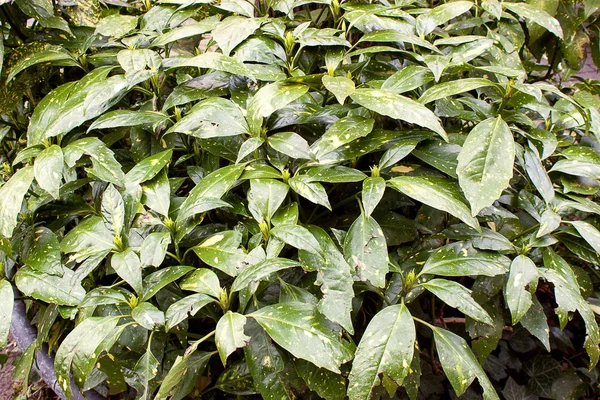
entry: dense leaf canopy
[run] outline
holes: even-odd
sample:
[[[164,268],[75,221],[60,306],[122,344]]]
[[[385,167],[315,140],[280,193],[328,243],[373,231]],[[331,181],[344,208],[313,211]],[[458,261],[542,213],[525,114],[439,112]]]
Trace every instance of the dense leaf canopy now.
[[[0,129],[2,172],[0,187],[0,344],[6,344],[15,288],[26,300],[39,337],[21,357],[15,379],[27,381],[36,352],[48,343],[60,387],[69,398],[75,387],[125,399],[219,399],[234,395],[272,399],[455,398],[565,399],[597,396],[599,355],[600,215],[600,81],[577,77],[589,53],[599,66],[600,0],[585,1],[263,0],[0,0]]]

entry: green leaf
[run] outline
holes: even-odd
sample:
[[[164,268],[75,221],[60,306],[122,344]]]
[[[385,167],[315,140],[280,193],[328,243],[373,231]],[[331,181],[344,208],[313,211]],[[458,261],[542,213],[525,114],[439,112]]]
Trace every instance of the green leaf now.
[[[345,99],[353,93],[355,89],[355,85],[354,82],[346,77],[340,76],[335,77],[335,76],[324,75],[322,79],[323,84],[327,90],[334,94],[336,98],[340,104],[344,104]]]
[[[447,276],[461,276],[476,275],[493,276],[506,273],[510,265],[510,260],[506,257],[500,254],[492,252],[478,251],[473,248],[468,242],[457,242],[445,246],[441,248],[428,258],[421,271],[421,274],[429,274]]]
[[[162,263],[165,257],[168,246],[171,242],[171,237],[169,232],[154,232],[145,237],[140,249],[140,260],[142,267],[150,266],[159,267]]]
[[[246,268],[236,277],[231,287],[231,292],[239,291],[248,287],[252,284],[256,284],[261,280],[267,277],[271,274],[277,271],[298,266],[298,262],[282,258],[274,258],[272,259],[268,259]]]
[[[226,393],[241,396],[252,395],[257,393],[256,388],[255,390],[252,376],[246,362],[242,360],[235,363],[223,372],[219,377],[214,387]]]
[[[62,258],[59,245],[58,237],[49,229],[45,227],[38,227],[31,234],[26,237],[23,244],[23,262],[34,270],[53,275],[61,276],[63,273]]]
[[[197,56],[189,58],[177,58],[167,59],[163,61],[163,66],[176,68],[185,67],[206,68],[244,76],[252,78],[253,74],[249,68],[237,59],[215,52],[207,52]]]
[[[125,211],[123,198],[117,189],[115,189],[113,185],[109,185],[103,194],[102,199],[102,204],[101,209],[103,222],[107,230],[111,232],[116,237],[120,237],[124,225]]]
[[[239,247],[242,241],[242,234],[238,231],[224,231],[211,236],[194,248],[193,249],[196,254],[202,261],[211,266],[218,269],[231,276],[237,276],[242,267],[242,263],[245,258],[245,252]]]
[[[169,116],[161,112],[145,111],[116,110],[117,111],[108,112],[102,115],[94,121],[94,123],[88,128],[88,132],[92,130],[135,126],[144,125],[153,126],[167,120]]]
[[[271,400],[291,400],[295,398],[291,389],[288,379],[291,372],[289,366],[285,362],[280,350],[274,345],[263,329],[253,320],[246,321],[245,331],[251,337],[244,349],[245,358],[254,382],[254,385],[258,390],[264,399]]]
[[[146,276],[143,280],[143,292],[140,298],[142,301],[146,301],[153,297],[155,294],[170,283],[175,281],[195,268],[188,266],[170,266],[158,270]]]
[[[320,167],[313,167],[308,170],[306,174],[312,181],[330,183],[336,183],[359,182],[363,180],[367,177],[364,173],[356,169],[342,166],[322,166]]]
[[[308,304],[291,302],[264,307],[248,315],[259,323],[276,343],[296,357],[312,362],[316,366],[327,369],[336,373],[340,373],[339,366],[352,358],[352,352],[328,327],[323,317],[316,313],[312,305]]]
[[[443,98],[449,98],[457,94],[485,87],[493,87],[497,89],[498,85],[486,79],[478,78],[466,78],[458,80],[441,83],[427,89],[419,99],[420,103],[425,104]]]
[[[350,400],[361,399],[368,400],[371,396],[373,389],[380,385],[383,376],[390,378],[398,385],[402,385],[403,380],[409,372],[415,346],[416,332],[412,316],[404,304],[397,304],[385,308],[375,315],[367,327],[357,348],[349,378],[348,396]]]
[[[56,145],[52,145],[37,155],[34,165],[34,176],[40,187],[45,190],[55,199],[59,199],[59,190],[62,178],[62,170],[64,165],[64,161],[62,149]]]
[[[349,116],[340,119],[330,125],[326,132],[322,135],[320,139],[313,144],[311,148],[319,161],[322,156],[333,151],[342,146],[361,137],[367,136],[372,130],[375,122],[373,119],[368,119],[358,116]]]
[[[267,140],[269,145],[276,150],[290,157],[300,159],[315,159],[306,140],[299,135],[293,132],[281,132],[270,136]]]
[[[54,12],[53,3],[49,0],[18,0],[14,3],[18,5],[22,12],[35,19],[43,26],[47,28],[59,29],[71,35],[68,23],[62,18],[55,15]]]
[[[596,227],[587,222],[583,221],[571,221],[570,223],[572,224],[582,237],[596,252],[600,254],[600,233]]]
[[[388,264],[388,256],[386,240],[382,230],[378,223],[371,217],[364,215],[360,215],[354,222],[346,235],[344,242],[344,250],[345,258],[352,267],[356,269],[356,273],[361,281],[368,281],[376,287],[385,287],[385,277],[389,269]]]
[[[543,306],[540,303],[535,296],[532,296],[532,304],[524,316],[520,320],[521,325],[529,331],[533,335],[540,340],[548,352],[551,351],[549,335],[550,330],[547,322],[547,318],[544,312]]]
[[[434,335],[436,347],[442,367],[457,396],[462,395],[473,380],[477,377],[484,391],[482,396],[486,400],[500,400],[489,379],[477,361],[464,339],[457,335],[441,328],[432,327]]]
[[[136,363],[133,369],[141,384],[141,390],[138,390],[139,399],[148,400],[152,399],[153,391],[153,386],[151,382],[156,376],[161,365],[152,352],[153,351],[147,350],[144,354]]]
[[[257,18],[248,18],[240,16],[230,16],[221,21],[211,33],[212,37],[216,42],[226,56],[230,55],[231,51],[239,44],[251,35],[260,27],[262,20]]]
[[[244,334],[244,327],[246,323],[246,316],[229,311],[219,319],[216,327],[215,342],[223,365],[226,365],[226,361],[229,355],[237,349],[245,346],[250,338]]]
[[[539,193],[547,204],[551,203],[554,200],[555,194],[552,183],[545,169],[542,164],[538,154],[534,147],[524,147],[524,153],[525,169],[529,177]]]
[[[309,388],[325,400],[342,400],[345,398],[346,386],[346,380],[341,376],[323,368],[319,368],[310,362],[299,359],[296,359],[294,363],[297,371],[299,375]]]
[[[89,120],[101,115],[120,100],[127,90],[127,83],[124,75],[118,75],[107,77],[113,67],[100,67],[87,74],[84,78],[72,84],[68,83],[59,87],[53,91],[38,104],[32,115],[28,130],[28,141],[29,145],[42,143],[43,139],[53,137],[63,133],[67,133]]]
[[[258,222],[262,222],[263,220],[270,221],[272,217],[282,204],[286,198],[289,190],[289,186],[279,181],[271,179],[252,179],[250,182],[250,190],[248,193],[248,199],[250,211],[255,207],[258,211],[258,215],[253,215]]]
[[[194,379],[194,375],[199,377],[206,367],[211,356],[217,352],[197,352],[198,342],[196,342],[188,348],[183,356],[178,356],[162,382],[160,387],[156,395],[155,400],[165,400],[171,395],[178,394],[177,398],[182,399],[193,389],[193,384],[186,393],[179,393],[179,388],[185,385],[186,381],[190,381],[192,384],[198,380]]]
[[[248,104],[247,113],[247,119],[250,132],[255,136],[259,136],[262,126],[264,117],[268,117],[276,111],[286,106],[308,92],[308,86],[296,84],[288,84],[277,82],[265,86],[256,92]]]
[[[321,255],[321,248],[319,243],[308,229],[298,225],[278,225],[270,231],[273,236],[286,243],[300,250],[304,250],[312,253],[316,255]]]
[[[77,306],[83,299],[85,295],[85,290],[78,281],[73,282],[74,272],[68,269],[64,268],[62,276],[50,275],[33,269],[29,267],[24,267],[19,269],[15,277],[15,285],[24,295],[29,296],[48,303],[70,306]]]
[[[148,330],[152,330],[164,325],[165,321],[165,316],[163,312],[158,309],[150,303],[146,302],[142,302],[135,307],[132,311],[132,318],[140,325]]]
[[[298,193],[299,195],[316,204],[323,206],[330,210],[332,209],[328,198],[327,193],[321,184],[313,181],[312,177],[305,175],[299,175],[289,179],[288,183],[294,192]]]
[[[387,150],[385,152],[382,156],[379,163],[378,167],[382,170],[392,166],[401,160],[412,152],[416,147],[418,143],[416,140],[408,139],[400,140]]]
[[[137,255],[131,248],[127,248],[126,250],[113,254],[111,258],[111,266],[119,276],[124,280],[140,295],[143,293],[142,276],[142,271],[140,259]]]
[[[86,169],[89,175],[94,176],[101,180],[111,183],[118,186],[124,186],[124,175],[121,168],[121,164],[117,162],[112,151],[101,141],[97,138],[93,137],[88,137],[71,143],[63,149],[64,159],[65,163],[70,167],[74,167],[76,162],[85,154],[89,155],[92,162],[92,169]]]
[[[457,309],[466,315],[478,321],[491,325],[494,323],[488,313],[471,297],[471,291],[458,283],[443,279],[433,279],[420,284],[425,288],[431,292],[446,304]]]
[[[166,326],[167,332],[189,317],[188,316],[192,317],[205,306],[216,301],[214,298],[202,293],[197,293],[183,298],[170,305],[165,314]]]
[[[214,15],[192,24],[181,26],[159,36],[152,42],[151,46],[163,46],[167,44],[175,42],[179,40],[203,34],[212,30],[219,24],[219,16]]]
[[[397,31],[398,30],[376,30],[376,31],[365,33],[359,41],[359,42],[396,42],[414,44],[425,48],[435,52],[440,52],[437,48],[424,39],[414,35]]]
[[[479,231],[481,229],[477,220],[473,218],[456,185],[450,182],[446,179],[429,177],[406,176],[394,177],[388,181],[388,185],[394,189],[416,200],[436,209],[444,211],[458,218],[473,228]]]
[[[9,281],[2,279],[0,282],[0,295],[3,300],[0,306],[0,347],[7,346],[12,316],[14,300],[14,296],[12,286]]]
[[[381,87],[382,90],[385,90],[395,94],[399,94],[413,90],[427,84],[433,80],[433,77],[428,68],[413,65],[403,68],[395,73],[384,81]]]
[[[110,316],[106,317],[91,317],[86,319],[72,330],[63,341],[57,351],[55,357],[54,366],[58,380],[58,383],[68,397],[72,396],[70,384],[71,380],[69,375],[73,366],[74,377],[75,383],[82,388],[88,376],[91,372],[101,351],[107,350],[105,340],[113,335],[120,317]]]
[[[446,143],[436,139],[434,140],[428,140],[421,142],[417,148],[413,150],[412,155],[455,179],[458,177],[456,171],[458,163],[457,158],[462,148],[460,145],[452,143]]]
[[[100,251],[114,249],[113,237],[111,233],[106,227],[101,217],[96,216],[92,216],[83,220],[63,238],[60,244],[60,248],[63,253],[75,253],[76,258],[83,258]]]
[[[240,147],[238,153],[237,158],[235,163],[238,164],[246,157],[261,147],[265,140],[261,138],[250,138],[245,141]]]
[[[521,17],[525,18],[543,27],[561,39],[563,39],[563,31],[559,22],[544,10],[536,7],[530,4],[520,3],[502,2],[502,5],[507,9],[517,14]]]
[[[182,133],[199,138],[204,138],[223,137],[240,135],[248,132],[249,128],[245,121],[243,113],[240,107],[230,100],[218,97],[213,97],[202,101],[195,105],[185,117],[180,120],[167,131],[167,133],[176,132]]]
[[[532,293],[537,286],[537,282],[539,278],[537,268],[531,259],[523,255],[519,255],[513,260],[511,264],[509,277],[506,284],[505,291],[506,302],[511,312],[513,326],[519,322],[528,311],[532,304]],[[527,291],[527,286],[531,287]]]
[[[478,124],[469,134],[458,157],[457,171],[459,183],[471,205],[472,216],[477,215],[482,208],[492,205],[500,196],[503,190],[508,186],[513,174],[513,168],[515,151],[513,137],[507,124],[500,117],[490,118]]]
[[[369,218],[375,209],[381,200],[384,194],[386,183],[384,179],[380,177],[369,177],[363,181],[362,194],[362,202],[365,214]]]
[[[178,216],[178,221],[182,221],[202,211],[204,207],[203,200],[210,199],[220,199],[233,185],[237,180],[243,171],[245,165],[242,164],[238,165],[232,165],[221,168],[204,177],[191,191],[181,206]]]
[[[173,150],[167,150],[148,157],[137,163],[125,176],[126,186],[142,183],[154,178],[171,160]]]
[[[209,269],[204,268],[197,269],[180,283],[180,288],[183,290],[193,291],[197,293],[207,294],[217,299],[219,299],[221,291],[221,287],[217,275]]]
[[[421,104],[407,97],[375,89],[357,89],[350,97],[357,103],[377,113],[398,119],[430,129],[446,140],[448,140],[447,134],[441,125],[437,116],[431,111]]]
[[[20,212],[25,195],[29,189],[34,178],[34,167],[28,166],[18,170],[0,189],[0,235],[10,239],[17,224],[17,218]]]
[[[161,171],[152,180],[148,181],[142,186],[143,194],[142,203],[154,211],[155,211],[165,217],[168,217],[171,200],[170,197],[171,193],[171,189],[166,170]]]
[[[417,34],[424,36],[429,34],[438,26],[468,11],[473,7],[473,3],[469,1],[456,1],[449,3],[443,4],[429,10],[425,13],[418,16],[416,22],[416,28]]]
[[[315,284],[321,284],[322,297],[317,304],[317,309],[330,320],[339,324],[350,333],[354,332],[351,316],[352,308],[352,301],[354,297],[353,282],[354,271],[346,261],[344,257],[327,233],[322,229],[316,226],[308,226],[307,228],[320,245],[320,251],[315,253],[307,250],[299,250],[298,257],[302,264],[307,266],[312,270],[316,270],[318,275]]]
[[[118,38],[122,37],[136,28],[138,23],[138,17],[136,16],[113,14],[101,19],[96,25],[95,34],[99,34],[103,36]]]

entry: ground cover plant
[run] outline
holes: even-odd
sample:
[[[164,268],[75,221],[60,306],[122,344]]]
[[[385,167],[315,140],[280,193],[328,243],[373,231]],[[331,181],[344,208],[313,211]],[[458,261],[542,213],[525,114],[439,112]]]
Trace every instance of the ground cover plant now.
[[[600,147],[599,82],[576,77],[587,56],[600,65],[598,1],[453,1],[223,0],[216,2],[200,0],[0,0],[1,29],[0,132],[4,178],[0,190],[0,246],[4,277],[0,282],[0,341],[6,343],[15,287],[40,335],[16,362],[15,379],[23,382],[24,396],[36,352],[45,344],[54,357],[57,380],[68,397],[75,387],[115,398],[158,399],[261,397],[266,399],[473,398],[495,399],[596,398],[598,392],[600,223]]]

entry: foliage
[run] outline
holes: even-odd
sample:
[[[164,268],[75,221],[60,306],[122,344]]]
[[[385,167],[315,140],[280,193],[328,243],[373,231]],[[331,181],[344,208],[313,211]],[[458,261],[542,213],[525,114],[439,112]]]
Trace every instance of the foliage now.
[[[39,337],[17,362],[16,379],[27,380],[37,350],[46,343],[54,356],[59,385],[71,396],[70,377],[79,389],[136,399],[222,398],[231,395],[283,398],[365,399],[395,396],[414,398],[507,398],[576,398],[593,395],[597,388],[600,333],[597,325],[600,254],[600,146],[599,81],[577,78],[591,42],[593,60],[599,65],[600,1],[389,1],[198,0],[0,0],[1,58],[0,133],[4,179],[0,191],[0,247],[4,269],[1,291],[0,343],[6,343],[15,287],[27,300]]]

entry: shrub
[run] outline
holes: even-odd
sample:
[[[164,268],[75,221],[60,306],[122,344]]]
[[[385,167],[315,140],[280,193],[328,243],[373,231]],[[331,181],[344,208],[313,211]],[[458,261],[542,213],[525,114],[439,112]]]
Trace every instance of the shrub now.
[[[598,65],[598,2],[537,2],[382,0],[378,2],[224,0],[214,3],[193,0],[131,1],[122,0],[2,1],[2,67],[1,131],[5,181],[0,189],[0,246],[5,269],[0,337],[6,340],[15,286],[26,300],[40,336],[21,357],[15,378],[26,381],[36,352],[45,342],[54,356],[58,383],[69,397],[71,375],[77,387],[123,398],[164,399],[258,395],[267,398],[369,399],[383,396],[496,398],[574,398],[595,393],[600,336],[596,320],[599,253],[600,106],[598,81],[577,79],[590,42]]]

